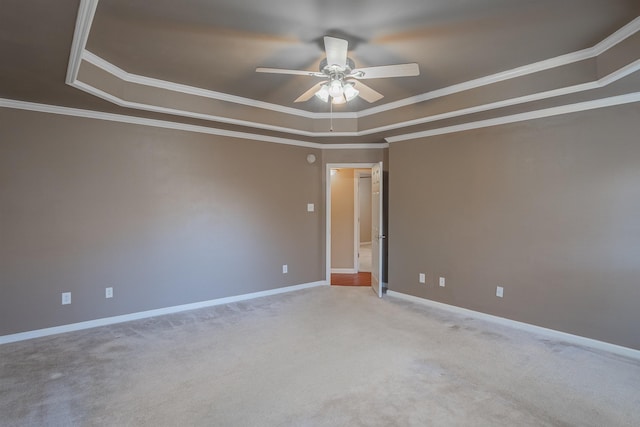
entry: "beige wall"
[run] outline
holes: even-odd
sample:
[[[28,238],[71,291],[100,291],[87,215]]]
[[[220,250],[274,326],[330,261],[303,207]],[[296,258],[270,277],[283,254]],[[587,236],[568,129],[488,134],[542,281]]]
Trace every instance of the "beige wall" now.
[[[332,163],[375,163],[381,161],[383,161],[385,153],[388,149],[380,148],[382,149],[331,149],[323,150],[322,153],[323,164]]]
[[[331,176],[331,265],[332,269],[354,269],[354,211],[355,207],[354,198],[354,169],[338,169],[335,175]]]
[[[622,106],[394,144],[390,146],[389,286],[392,290],[633,348],[640,349],[640,309],[640,181],[639,104]],[[418,274],[427,273],[427,285],[418,284]],[[496,298],[497,285],[504,286],[504,299]],[[446,277],[446,287],[442,288],[435,283],[440,275]]]
[[[117,123],[0,108],[0,320],[0,335],[295,285],[324,279],[324,211],[306,212],[307,202],[323,207],[322,167],[319,161],[310,166],[305,159],[310,152],[321,158],[319,150]],[[60,292],[72,292],[72,305],[61,306]],[[114,299],[104,299],[104,287],[114,287]],[[290,273],[281,274],[285,262]]]
[[[366,171],[369,172],[368,176],[360,176],[358,193],[359,201],[358,199],[359,207],[359,228],[360,242],[371,242],[371,226],[372,228],[371,219],[372,210],[371,203],[371,190],[372,192],[370,171]]]

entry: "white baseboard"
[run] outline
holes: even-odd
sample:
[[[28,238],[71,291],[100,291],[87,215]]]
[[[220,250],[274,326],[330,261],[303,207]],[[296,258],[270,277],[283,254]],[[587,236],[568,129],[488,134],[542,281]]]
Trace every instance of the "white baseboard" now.
[[[289,292],[325,285],[329,285],[329,281],[319,281],[273,289],[269,290],[211,300],[151,310],[81,322],[36,330],[13,334],[0,336],[0,345],[20,341],[52,335],[97,327],[174,313],[219,305],[268,296]]]
[[[445,310],[451,312],[484,320],[521,330],[559,340],[608,352],[638,360],[640,360],[640,350],[630,348],[572,334],[542,327],[484,313],[447,304],[390,290],[388,290],[386,295],[414,302],[434,308]]]
[[[332,268],[331,271],[332,274],[353,274],[357,273],[357,270],[353,268]]]

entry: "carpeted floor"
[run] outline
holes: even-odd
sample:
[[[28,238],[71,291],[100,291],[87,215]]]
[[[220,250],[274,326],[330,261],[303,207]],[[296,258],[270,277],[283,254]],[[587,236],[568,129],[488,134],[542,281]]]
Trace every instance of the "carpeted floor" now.
[[[0,346],[0,424],[4,426],[124,426],[128,425],[271,426],[640,426],[640,362],[556,341],[389,297],[379,300],[369,288],[325,286],[292,293]]]

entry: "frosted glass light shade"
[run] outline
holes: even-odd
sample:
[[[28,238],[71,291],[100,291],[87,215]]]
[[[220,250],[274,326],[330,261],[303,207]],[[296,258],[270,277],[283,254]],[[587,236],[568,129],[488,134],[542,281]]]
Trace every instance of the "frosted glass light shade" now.
[[[321,86],[321,88],[315,94],[315,96],[322,100],[324,102],[328,102],[329,98],[329,90],[328,85],[325,84]]]
[[[347,102],[352,100],[353,99],[358,96],[359,92],[351,83],[347,83],[344,87],[344,98],[345,96]]]
[[[342,96],[344,92],[343,84],[342,81],[338,80],[332,80],[329,86],[329,95],[334,98],[337,98]]]

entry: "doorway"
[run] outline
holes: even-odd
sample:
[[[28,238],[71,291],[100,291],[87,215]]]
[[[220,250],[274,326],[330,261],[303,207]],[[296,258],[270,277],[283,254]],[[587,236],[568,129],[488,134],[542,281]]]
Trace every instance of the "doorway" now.
[[[373,213],[382,211],[380,197],[372,199],[372,171],[377,170],[379,175],[382,165],[378,163],[351,163],[349,164],[327,164],[326,175],[327,212],[326,237],[327,259],[326,273],[332,285],[357,286],[371,286],[373,275],[376,285],[374,291],[381,297],[380,273],[372,275],[372,265],[381,265],[382,252],[374,253],[371,247],[378,247],[381,241],[372,242],[373,230],[381,230],[381,223],[375,228],[372,223]],[[373,209],[372,200],[378,200],[380,205],[379,209]],[[375,215],[380,221],[382,215]],[[383,233],[376,231],[376,236]]]

